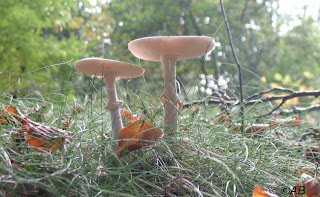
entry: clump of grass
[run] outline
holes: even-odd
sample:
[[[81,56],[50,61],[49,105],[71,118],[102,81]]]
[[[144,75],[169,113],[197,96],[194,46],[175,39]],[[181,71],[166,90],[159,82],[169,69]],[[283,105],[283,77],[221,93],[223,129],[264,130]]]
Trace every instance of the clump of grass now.
[[[285,135],[279,135],[272,129],[258,135],[250,135],[235,133],[228,129],[224,123],[213,125],[215,115],[218,110],[216,106],[201,107],[200,113],[191,116],[191,109],[186,109],[181,112],[176,139],[174,143],[169,144],[163,140],[152,147],[148,147],[129,153],[121,158],[117,158],[114,151],[116,144],[110,135],[111,131],[110,117],[104,108],[106,100],[102,89],[96,93],[90,93],[84,98],[71,98],[62,94],[48,93],[44,96],[40,94],[30,94],[26,97],[14,99],[9,95],[2,94],[1,109],[8,105],[13,105],[26,112],[35,106],[47,106],[47,110],[43,114],[47,119],[46,124],[62,128],[61,120],[71,114],[75,104],[83,106],[84,112],[72,117],[67,129],[77,134],[70,145],[66,145],[63,152],[57,151],[51,154],[42,154],[32,151],[27,144],[21,144],[22,152],[18,151],[11,138],[11,134],[19,129],[21,125],[4,125],[0,127],[0,196],[7,196],[160,196],[165,194],[174,196],[173,192],[168,194],[168,189],[175,189],[177,195],[201,196],[250,196],[253,189],[256,185],[260,185],[280,195],[283,187],[292,187],[300,180],[293,174],[305,167],[314,168],[314,164],[304,158],[305,147],[312,145],[311,141],[302,142],[299,146],[292,145],[298,143],[299,137],[308,125],[303,125],[299,128],[280,126],[275,130],[282,131]],[[148,99],[137,91],[127,91],[131,98],[128,104],[132,111],[142,115],[145,108],[144,118],[148,119],[161,128],[163,119],[160,105],[155,105],[152,96]],[[264,108],[255,107],[254,111],[246,110],[247,122],[254,122],[250,113],[263,113]],[[65,156],[61,163],[61,154]]]

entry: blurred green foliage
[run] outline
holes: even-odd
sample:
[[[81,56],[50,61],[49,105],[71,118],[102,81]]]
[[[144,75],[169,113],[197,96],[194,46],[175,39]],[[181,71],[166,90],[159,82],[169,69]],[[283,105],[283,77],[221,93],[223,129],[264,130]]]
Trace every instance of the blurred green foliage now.
[[[205,57],[179,62],[177,73],[181,82],[189,89],[199,86],[200,73],[210,78],[211,84],[206,84],[202,89],[214,89],[219,82],[219,76],[228,82],[229,90],[234,90],[238,85],[237,74],[218,1],[204,0],[200,1],[192,0],[152,0],[148,1],[142,0],[121,1],[117,0],[99,0],[95,1],[79,0],[32,0],[0,1],[0,92],[8,92],[17,95],[26,95],[30,89],[34,90],[45,91],[52,89],[74,96],[89,89],[87,81],[90,77],[74,73],[73,63],[78,59],[94,56],[120,60],[140,65],[146,69],[145,79],[148,83],[148,90],[160,94],[159,89],[162,85],[162,69],[159,63],[142,61],[134,57],[127,49],[127,44],[134,39],[147,36],[166,35],[207,35],[215,38],[217,45],[215,50]],[[279,0],[261,0],[257,1],[241,0],[236,1],[226,0],[224,2],[234,41],[239,58],[244,68],[244,82],[246,94],[268,87],[272,83],[280,83],[274,77],[277,72],[282,76],[288,75],[290,79],[278,85],[283,86],[297,88],[301,85],[305,85],[319,88],[319,78],[306,76],[306,72],[316,76],[320,71],[320,60],[319,51],[320,35],[319,20],[313,19],[307,15],[300,16],[296,19],[278,12]],[[287,32],[283,32],[283,27],[291,23],[294,19],[301,23]],[[261,76],[266,82],[265,86],[261,86]]]

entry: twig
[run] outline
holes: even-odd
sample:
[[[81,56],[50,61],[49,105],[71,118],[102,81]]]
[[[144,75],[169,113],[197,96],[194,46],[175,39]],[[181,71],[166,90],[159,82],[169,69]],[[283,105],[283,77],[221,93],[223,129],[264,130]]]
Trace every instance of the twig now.
[[[261,91],[253,94],[246,99],[245,100],[247,101],[259,96],[263,95],[263,94],[272,92],[273,91],[281,91],[283,92],[294,93],[295,91],[291,89],[285,88],[281,88],[277,87],[279,88],[274,88]]]
[[[245,106],[253,105],[258,104],[269,102],[269,101],[282,100],[280,104],[276,106],[267,113],[262,115],[261,117],[264,116],[269,115],[273,113],[277,110],[280,109],[277,113],[281,114],[300,113],[318,110],[320,110],[320,104],[313,105],[306,107],[300,107],[292,106],[292,109],[281,109],[281,106],[289,99],[291,99],[297,97],[301,97],[312,96],[316,97],[320,96],[320,90],[312,91],[295,91],[291,89],[283,88],[273,88],[256,93],[250,96],[246,100],[243,104]],[[217,104],[229,106],[233,105],[235,106],[240,104],[239,100],[237,100],[233,98],[228,97],[227,95],[222,95],[224,96],[220,97],[216,94],[213,94],[209,97],[200,100],[196,100],[191,102],[185,103],[183,107],[187,108],[194,105],[209,104]],[[263,94],[267,93],[272,91],[279,91],[288,92],[292,94],[284,95],[275,95],[275,96],[258,99],[253,100],[249,100],[249,98],[253,98]],[[216,95],[220,98],[218,99],[210,97],[214,96],[212,95]]]
[[[285,100],[291,99],[297,97],[301,97],[312,96],[316,97],[320,96],[320,90],[312,91],[296,91],[288,89],[286,89],[287,92],[291,92],[291,94],[285,95],[277,95],[270,97],[263,98],[261,99],[247,101],[243,104],[246,105],[251,105],[253,104],[265,102],[277,100]]]
[[[320,110],[320,104],[316,104],[318,105],[313,105],[306,107],[302,107],[304,108],[293,106],[292,109],[288,110],[289,109],[284,109],[279,112],[279,114],[290,114],[294,113],[299,114],[304,112],[308,112],[313,111]]]
[[[310,128],[314,131],[312,132],[307,132],[303,134],[299,141],[301,142],[302,141],[306,140],[307,135],[308,136],[312,136],[312,137],[317,139],[318,137],[320,140],[320,132],[316,129]],[[306,131],[308,131],[307,129]]]
[[[228,106],[225,102],[225,100],[229,100],[228,99],[230,100],[229,96],[224,92],[222,91],[217,90],[219,91],[215,91],[214,94],[218,96],[218,97],[221,102],[221,109],[222,113],[224,110],[228,116],[230,116],[230,112],[228,110]]]
[[[239,74],[238,76],[239,76],[240,94],[240,107],[241,125],[241,132],[243,132],[244,116],[243,118],[244,112],[244,106],[242,105],[243,103],[243,95],[242,78],[242,74],[241,65],[239,61],[236,53],[234,47],[232,39],[232,37],[229,26],[227,18],[224,7],[222,0],[220,0],[220,3],[221,9],[224,19],[227,31],[230,44],[232,51],[233,56],[237,66]]]
[[[280,104],[279,104],[273,108],[268,112],[257,117],[257,119],[258,119],[271,114],[281,107],[285,102],[286,100],[283,99]]]
[[[192,101],[193,102],[184,103],[183,108],[187,108],[195,105],[199,105],[214,104],[222,104],[220,99],[204,98],[204,99]],[[234,104],[237,101],[225,101],[224,100],[225,104],[230,105]]]
[[[242,9],[241,19],[240,20],[242,24],[244,21],[244,17],[248,7],[249,0],[246,0],[245,6],[243,10]]]
[[[271,97],[268,97],[260,100],[264,100],[264,102],[274,100],[282,100],[280,104],[279,104],[271,110],[268,112],[264,114],[257,117],[258,118],[260,118],[271,114],[281,107],[288,99],[291,99],[297,97],[313,96],[318,97],[320,95],[320,91],[306,91],[302,92],[292,91],[292,94],[286,95],[279,95]]]

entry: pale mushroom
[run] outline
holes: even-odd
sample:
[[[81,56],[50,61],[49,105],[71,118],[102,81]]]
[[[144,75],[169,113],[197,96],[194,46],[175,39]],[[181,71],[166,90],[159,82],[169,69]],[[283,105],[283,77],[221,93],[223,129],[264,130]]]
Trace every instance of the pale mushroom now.
[[[177,121],[177,109],[182,108],[182,104],[178,95],[176,91],[176,61],[190,59],[201,56],[209,52],[214,48],[215,44],[214,39],[210,37],[204,36],[157,36],[155,37],[147,37],[134,40],[129,43],[128,47],[132,54],[141,59],[145,60],[161,62],[163,67],[164,73],[165,91],[161,98],[161,102],[164,104],[165,118],[164,123],[166,135],[172,135],[176,131]]]
[[[91,75],[104,77],[106,82],[107,88],[108,103],[107,104],[106,109],[110,111],[112,123],[112,128],[114,137],[117,141],[118,137],[118,131],[123,128],[123,126],[120,112],[120,108],[124,101],[118,100],[115,83],[116,78],[134,78],[139,77],[144,74],[144,69],[140,67],[127,63],[114,60],[105,59],[97,58],[87,58],[85,59],[79,60],[75,62],[75,68],[79,71]]]

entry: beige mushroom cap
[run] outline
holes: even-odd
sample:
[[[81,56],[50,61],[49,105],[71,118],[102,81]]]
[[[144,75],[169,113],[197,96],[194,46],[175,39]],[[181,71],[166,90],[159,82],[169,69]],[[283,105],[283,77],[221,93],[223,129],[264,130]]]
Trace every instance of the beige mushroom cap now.
[[[79,60],[75,62],[75,68],[79,71],[90,75],[99,76],[106,76],[111,73],[113,73],[116,77],[123,78],[135,78],[140,76],[144,73],[144,69],[140,67],[127,63],[114,60],[97,58],[84,58],[86,59]]]
[[[213,38],[206,36],[158,36],[154,37],[147,37],[134,40],[129,43],[128,47],[132,54],[139,58],[144,60],[155,61],[160,61],[161,56],[173,57],[177,57],[177,60],[181,60],[190,59],[203,55],[211,51],[215,46],[215,42]]]

